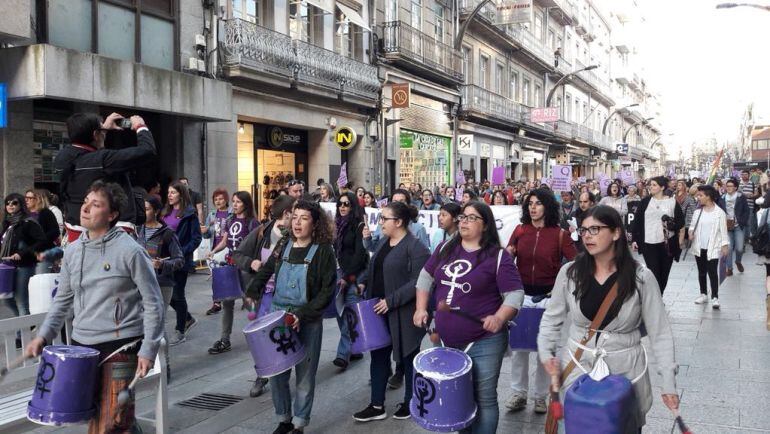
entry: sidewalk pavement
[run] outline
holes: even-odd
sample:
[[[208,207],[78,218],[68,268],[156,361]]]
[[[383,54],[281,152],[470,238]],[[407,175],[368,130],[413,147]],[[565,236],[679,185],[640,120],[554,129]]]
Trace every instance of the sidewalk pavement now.
[[[680,369],[677,379],[683,417],[695,434],[770,432],[770,335],[765,326],[764,267],[755,265],[756,256],[748,252],[744,259],[745,271],[727,279],[720,289],[721,310],[713,310],[709,305],[695,305],[693,301],[698,293],[697,268],[691,255],[684,263],[675,263],[664,298],[675,337],[677,359]],[[210,307],[210,283],[201,272],[189,278],[187,291],[190,310],[200,324],[189,333],[187,342],[170,349],[172,380],[169,387],[169,419],[172,432],[191,433],[271,433],[276,424],[269,391],[257,398],[250,398],[248,394],[255,376],[250,354],[240,331],[247,324],[246,311],[236,311],[232,351],[219,355],[208,355],[207,350],[219,336],[221,315],[205,316],[204,312]],[[369,404],[369,357],[352,363],[348,370],[341,373],[332,364],[339,334],[335,320],[326,320],[312,419],[306,433],[424,433],[414,422],[390,419],[362,424],[356,423],[350,415]],[[531,400],[527,409],[517,413],[509,413],[503,405],[510,395],[510,359],[505,358],[498,388],[501,412],[498,433],[542,433],[545,416],[534,414]],[[228,394],[242,399],[220,411],[191,409],[177,403],[203,393]],[[643,433],[674,433],[673,418],[656,394]],[[139,390],[136,414],[151,416],[153,409],[152,391]],[[391,414],[402,395],[403,389],[387,393],[386,408]],[[29,432],[82,432],[82,427],[55,430],[30,426]],[[655,371],[654,357],[650,351],[650,369],[653,386],[661,383]],[[172,332],[175,313],[171,309],[166,322],[168,333]]]

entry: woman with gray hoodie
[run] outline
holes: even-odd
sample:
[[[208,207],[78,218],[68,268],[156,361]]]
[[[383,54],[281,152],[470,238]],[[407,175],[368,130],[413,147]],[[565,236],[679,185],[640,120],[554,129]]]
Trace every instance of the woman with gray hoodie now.
[[[91,188],[80,211],[80,224],[86,229],[75,242],[69,245],[64,254],[59,282],[59,288],[44,322],[39,329],[37,335],[26,347],[25,356],[37,357],[45,345],[53,340],[61,329],[70,310],[74,312],[72,339],[74,345],[90,347],[99,351],[102,363],[98,379],[97,412],[91,421],[90,432],[105,432],[111,426],[115,431],[124,432],[135,428],[134,403],[128,403],[124,409],[118,408],[114,395],[126,388],[134,376],[144,377],[153,366],[163,335],[163,302],[151,260],[143,248],[122,229],[115,226],[128,197],[118,184],[96,181]]]

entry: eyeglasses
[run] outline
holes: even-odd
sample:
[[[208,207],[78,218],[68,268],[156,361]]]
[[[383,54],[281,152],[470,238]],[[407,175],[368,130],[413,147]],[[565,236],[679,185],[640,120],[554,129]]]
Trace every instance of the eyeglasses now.
[[[341,201],[337,203],[338,208],[339,207],[350,207],[351,205],[352,204],[348,201]]]
[[[472,215],[469,215],[461,214],[457,216],[457,218],[460,222],[464,222],[467,221],[471,223],[475,223],[476,221],[480,220],[484,221],[483,217],[471,214]]]
[[[392,218],[394,217],[388,218],[381,214],[378,219],[378,222],[381,224],[385,222],[386,221],[390,220],[395,221],[400,219],[396,218]]]
[[[25,196],[24,199],[28,201],[30,200],[34,200],[37,198],[33,196]]]
[[[19,204],[20,204],[18,200],[12,200],[5,202],[5,205],[8,206],[19,206]]]
[[[598,234],[602,228],[609,228],[609,226],[592,226],[588,227],[582,227],[577,229],[578,234],[582,237],[586,235],[586,233],[588,233],[593,236],[598,235]]]

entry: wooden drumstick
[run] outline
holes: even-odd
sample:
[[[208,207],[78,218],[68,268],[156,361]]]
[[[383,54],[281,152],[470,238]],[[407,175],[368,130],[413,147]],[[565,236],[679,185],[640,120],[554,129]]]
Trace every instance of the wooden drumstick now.
[[[453,307],[449,305],[443,300],[438,302],[437,311],[451,313],[456,314],[467,319],[475,322],[483,325],[483,321],[479,318],[463,311],[458,307]]]
[[[121,407],[125,406],[130,400],[131,392],[134,388],[139,378],[139,372],[137,372],[131,382],[126,389],[120,391],[117,398],[118,404]]]

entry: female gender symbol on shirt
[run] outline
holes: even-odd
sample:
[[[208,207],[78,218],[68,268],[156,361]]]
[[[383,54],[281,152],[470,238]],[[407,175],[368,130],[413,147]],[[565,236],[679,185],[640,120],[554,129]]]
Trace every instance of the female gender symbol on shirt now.
[[[242,228],[242,224],[240,221],[236,221],[231,224],[229,231],[229,238],[232,242],[233,248],[237,248],[242,240],[242,238],[237,236],[241,233]]]
[[[458,284],[457,279],[466,275],[471,271],[472,265],[468,260],[460,259],[462,260],[457,260],[442,267],[446,276],[450,277],[452,281],[441,280],[440,283],[448,286],[450,289],[447,295],[446,300],[447,305],[451,305],[451,304],[455,289],[459,288],[462,292],[467,294],[471,291],[472,287],[469,282],[459,283]]]

